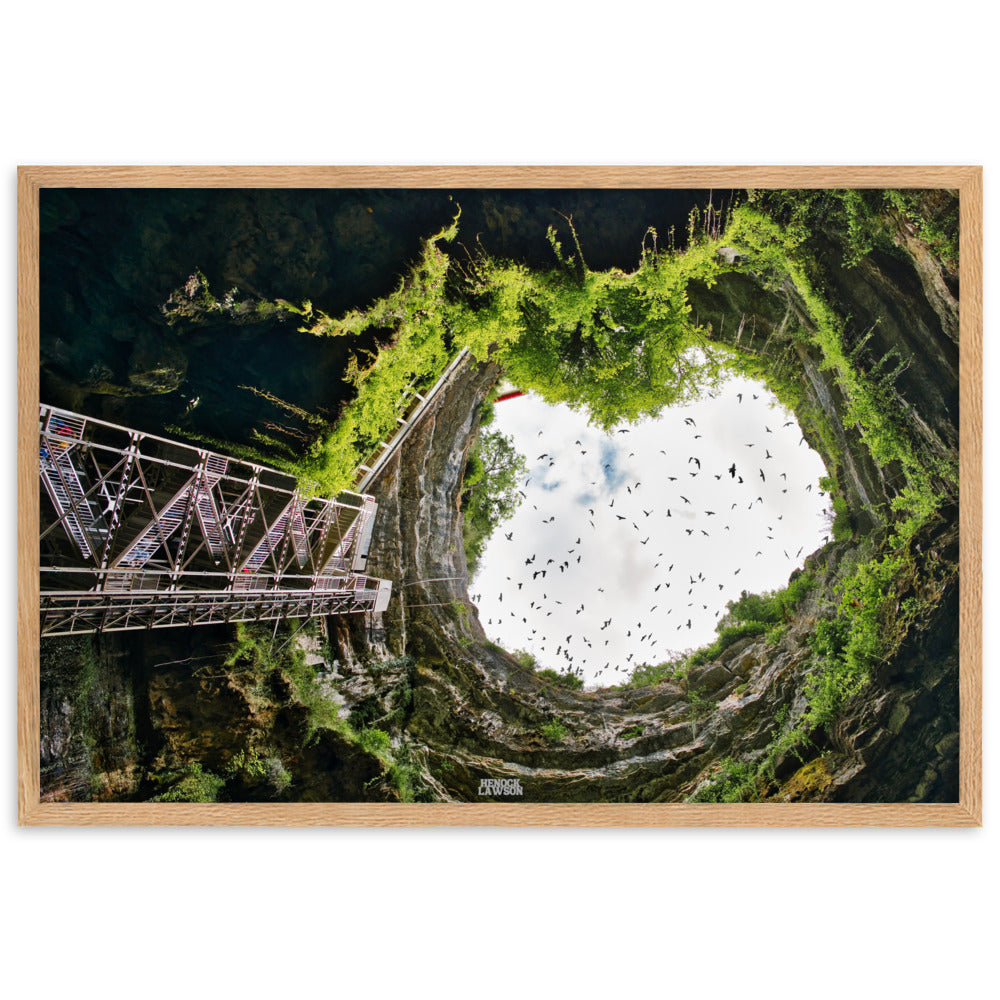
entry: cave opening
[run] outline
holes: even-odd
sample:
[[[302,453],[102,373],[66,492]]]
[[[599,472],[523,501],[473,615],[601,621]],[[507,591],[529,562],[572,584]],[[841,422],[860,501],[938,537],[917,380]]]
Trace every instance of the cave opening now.
[[[830,540],[834,513],[823,460],[809,445],[796,419],[762,383],[736,376],[690,405],[669,408],[657,417],[604,430],[587,423],[587,415],[529,393],[502,401],[485,433],[503,436],[525,459],[516,487],[517,507],[493,531],[478,561],[470,592],[487,635],[528,665],[579,679],[588,688],[622,684],[667,661],[676,662],[717,640],[717,630],[732,620],[726,608],[743,595],[782,591],[814,551]]]

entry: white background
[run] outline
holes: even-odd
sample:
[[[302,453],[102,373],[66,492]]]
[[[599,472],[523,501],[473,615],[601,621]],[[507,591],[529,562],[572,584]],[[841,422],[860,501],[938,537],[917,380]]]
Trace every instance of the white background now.
[[[15,504],[12,475],[0,498],[7,535],[3,631],[8,647],[0,770],[6,780],[2,854],[4,984],[18,996],[242,996],[353,995],[570,996],[723,996],[894,997],[987,996],[995,987],[997,871],[994,711],[996,529],[988,513],[984,531],[986,634],[985,827],[981,830],[520,830],[54,830],[17,828],[15,796]],[[879,5],[868,2],[566,5],[536,2],[324,5],[299,3],[218,5],[177,1],[172,4],[21,2],[4,17],[1,66],[4,101],[3,281],[7,338],[4,440],[9,471],[15,455],[15,165],[21,163],[463,163],[781,164],[983,163],[986,167],[986,323],[990,328],[996,217],[995,38],[981,3]],[[986,443],[994,441],[996,358],[986,335]],[[987,461],[985,507],[995,497],[996,461]]]

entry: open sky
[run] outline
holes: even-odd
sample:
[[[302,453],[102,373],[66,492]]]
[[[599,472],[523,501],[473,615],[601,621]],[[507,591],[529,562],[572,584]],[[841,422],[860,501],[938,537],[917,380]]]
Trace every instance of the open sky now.
[[[664,411],[660,417],[634,425],[623,424],[608,434],[588,425],[585,415],[529,395],[498,403],[493,428],[511,436],[528,463],[520,509],[492,535],[470,589],[487,635],[508,650],[525,649],[536,655],[540,667],[576,670],[590,687],[623,682],[637,663],[661,663],[675,652],[702,647],[715,639],[715,626],[729,599],[786,586],[790,573],[823,543],[829,530],[822,514],[830,502],[817,483],[825,471],[820,457],[805,444],[795,420],[762,385],[734,377],[712,398]]]

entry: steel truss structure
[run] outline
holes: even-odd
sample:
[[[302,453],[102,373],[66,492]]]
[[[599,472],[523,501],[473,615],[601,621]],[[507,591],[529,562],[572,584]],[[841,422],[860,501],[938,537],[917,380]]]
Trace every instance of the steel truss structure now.
[[[371,496],[343,491],[334,501],[308,496],[287,473],[43,404],[39,422],[39,467],[42,486],[40,529],[42,635],[66,635],[75,633],[382,611],[391,597],[391,582],[364,575],[377,505]]]

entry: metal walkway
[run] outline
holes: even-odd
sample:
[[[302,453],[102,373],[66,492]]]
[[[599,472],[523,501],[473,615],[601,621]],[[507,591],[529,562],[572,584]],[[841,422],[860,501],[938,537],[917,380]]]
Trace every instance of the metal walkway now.
[[[382,611],[388,605],[392,583],[364,575],[377,505],[370,495],[345,491],[332,501],[307,495],[286,473],[43,404],[39,412],[39,470],[43,487],[40,524],[42,636],[89,632]]]

